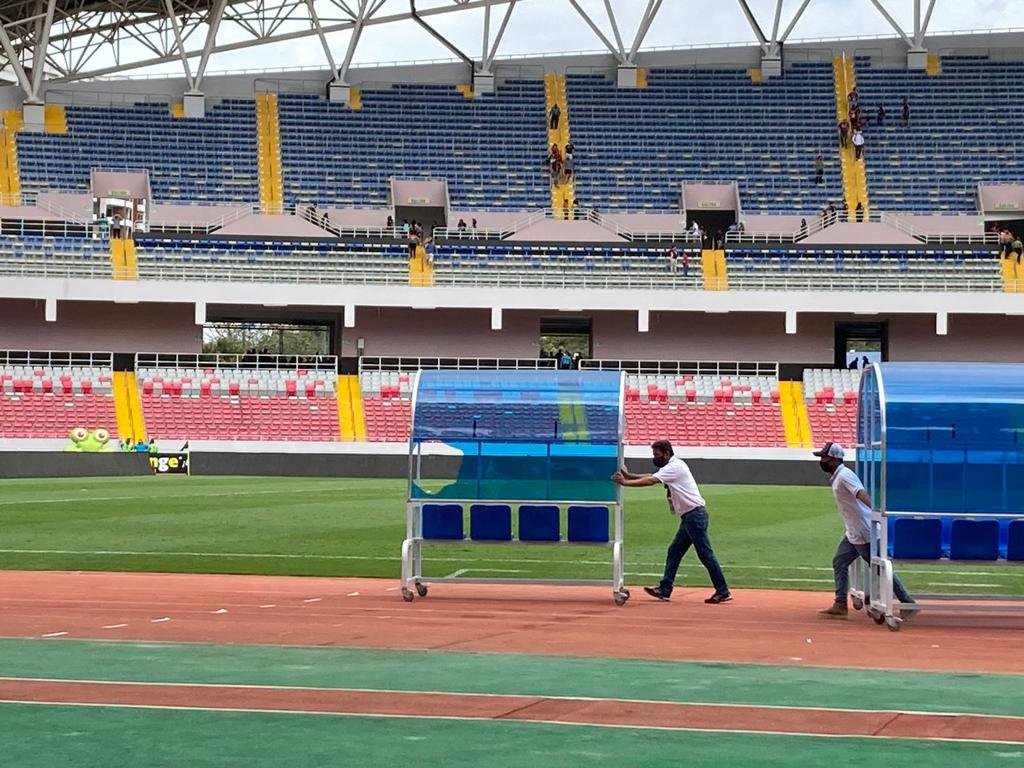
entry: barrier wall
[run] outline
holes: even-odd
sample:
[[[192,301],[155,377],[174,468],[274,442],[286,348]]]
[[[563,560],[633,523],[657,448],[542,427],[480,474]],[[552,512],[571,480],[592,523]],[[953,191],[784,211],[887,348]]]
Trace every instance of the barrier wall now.
[[[408,457],[400,454],[293,454],[202,453],[192,452],[191,457],[192,475],[233,476],[355,477],[376,478],[406,478],[408,473]],[[150,474],[148,456],[140,454],[71,454],[55,452],[0,452],[0,478],[87,477],[112,477]],[[734,484],[823,485],[824,478],[816,461],[719,459],[686,459],[699,483]],[[424,456],[424,470],[455,476],[459,458],[447,456]],[[650,461],[645,459],[627,459],[627,467],[634,472],[654,471]]]

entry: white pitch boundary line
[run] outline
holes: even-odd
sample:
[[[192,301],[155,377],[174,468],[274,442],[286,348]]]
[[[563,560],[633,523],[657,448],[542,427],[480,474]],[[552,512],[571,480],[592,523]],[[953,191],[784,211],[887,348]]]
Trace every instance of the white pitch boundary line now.
[[[796,737],[856,740],[935,742],[983,744],[1020,747],[1024,742],[943,737],[918,737],[842,734],[828,734],[804,732],[738,729],[720,729],[579,722],[562,720],[524,719],[513,719],[502,717],[477,717],[469,716],[326,712],[321,711],[250,708],[223,708],[194,705],[160,705],[114,704],[54,701],[27,701],[0,699],[0,704],[77,707],[169,711],[199,711],[223,713],[270,714],[285,715],[320,716],[340,718],[362,718],[501,723],[514,723],[571,727],[586,727],[604,729],[671,732],[728,733],[748,735]]]
[[[689,701],[677,700],[564,695],[536,693],[530,694],[438,690],[358,688],[338,688],[315,686],[230,683],[213,683],[63,678],[0,676],[0,682],[19,682],[167,688],[178,687],[190,687],[206,689],[216,689],[303,692],[386,694],[448,696],[459,698],[498,698],[528,701],[539,699],[574,702],[608,702],[625,704],[676,705],[697,707],[748,708],[817,712],[821,711],[859,714],[904,715],[935,717],[981,717],[1017,721],[1024,720],[1024,714],[1015,715],[954,711],[875,709],[848,707],[765,704],[741,702]]]
[[[190,552],[165,551],[20,549],[0,549],[1,554],[111,556],[221,558],[351,561],[400,562],[400,556],[343,555],[268,553]],[[506,558],[430,557],[431,562],[561,565],[583,565],[608,566],[608,561],[544,559],[534,558]],[[928,574],[958,576],[982,576],[990,578],[1017,578],[1020,574],[1009,572],[952,570],[946,567],[917,567],[900,565],[899,573]],[[778,566],[722,563],[723,568],[730,570],[749,570],[794,571],[831,573],[833,568],[824,566]],[[663,562],[637,562],[636,567],[661,567]],[[699,563],[682,563],[683,568],[703,569]]]
[[[95,501],[152,500],[153,495],[101,496],[95,496],[83,495],[78,497],[46,499],[28,499],[6,500],[0,501],[0,506],[32,505],[62,503],[76,503],[84,500]],[[329,488],[313,488],[285,490],[270,490],[227,492],[207,492],[189,493],[188,498],[231,497],[265,495],[291,495],[299,493],[327,493],[336,494],[340,488],[333,486]]]

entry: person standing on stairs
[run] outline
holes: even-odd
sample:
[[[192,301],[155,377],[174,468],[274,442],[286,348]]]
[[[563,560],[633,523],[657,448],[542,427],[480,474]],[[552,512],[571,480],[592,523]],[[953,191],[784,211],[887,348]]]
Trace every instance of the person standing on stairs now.
[[[910,107],[908,97],[904,96],[902,103],[902,115],[901,124],[903,128],[908,128],[910,125]]]
[[[865,143],[865,139],[862,131],[858,128],[854,133],[852,139],[855,151],[855,159],[860,160],[862,157]]]
[[[556,102],[552,107],[549,113],[549,128],[556,131],[559,127],[561,110]]]
[[[815,184],[821,186],[824,182],[824,163],[823,156],[819,153],[816,157],[814,162],[815,172]]]

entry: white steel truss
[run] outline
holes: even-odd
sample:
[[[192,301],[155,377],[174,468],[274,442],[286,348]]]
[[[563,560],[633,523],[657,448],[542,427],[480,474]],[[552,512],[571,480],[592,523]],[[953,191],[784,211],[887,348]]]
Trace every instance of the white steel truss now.
[[[212,55],[258,46],[316,36],[336,82],[344,84],[364,31],[369,26],[412,21],[476,71],[489,74],[515,10],[528,0],[11,0],[0,4],[0,80],[19,85],[29,102],[38,102],[45,83],[64,82],[108,76],[180,61],[189,92],[199,92]],[[610,0],[529,0],[534,3],[543,2],[558,19],[577,18],[592,32],[620,66],[633,66],[663,4],[663,0],[627,0],[643,8],[640,20],[630,39]],[[796,9],[783,27],[783,0],[775,0],[770,25],[761,25],[745,0],[736,0],[765,58],[776,58],[812,0],[789,0]],[[876,9],[912,52],[925,51],[925,37],[937,0],[913,0],[913,28],[905,32],[888,7],[894,0],[850,0]],[[482,41],[478,61],[473,59],[433,25],[432,20],[446,14],[475,12],[482,25]],[[346,32],[350,35],[339,64],[328,36]],[[601,15],[585,9],[583,1],[604,11]]]

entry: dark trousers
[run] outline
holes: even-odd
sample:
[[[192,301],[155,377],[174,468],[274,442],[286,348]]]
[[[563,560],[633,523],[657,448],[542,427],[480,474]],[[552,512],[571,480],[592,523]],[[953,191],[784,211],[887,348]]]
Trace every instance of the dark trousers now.
[[[853,544],[844,536],[838,546],[833,559],[834,578],[836,587],[835,596],[836,602],[846,603],[849,587],[849,577],[848,572],[849,566],[859,558],[870,563],[871,557],[869,544]],[[902,603],[914,602],[899,579],[894,572],[893,577],[893,593],[897,600]]]
[[[729,589],[723,573],[713,551],[708,535],[708,515],[705,507],[697,507],[681,517],[676,535],[668,548],[664,574],[659,586],[664,594],[670,594],[682,559],[692,545],[695,549],[699,559],[706,569],[717,593],[727,593]]]

